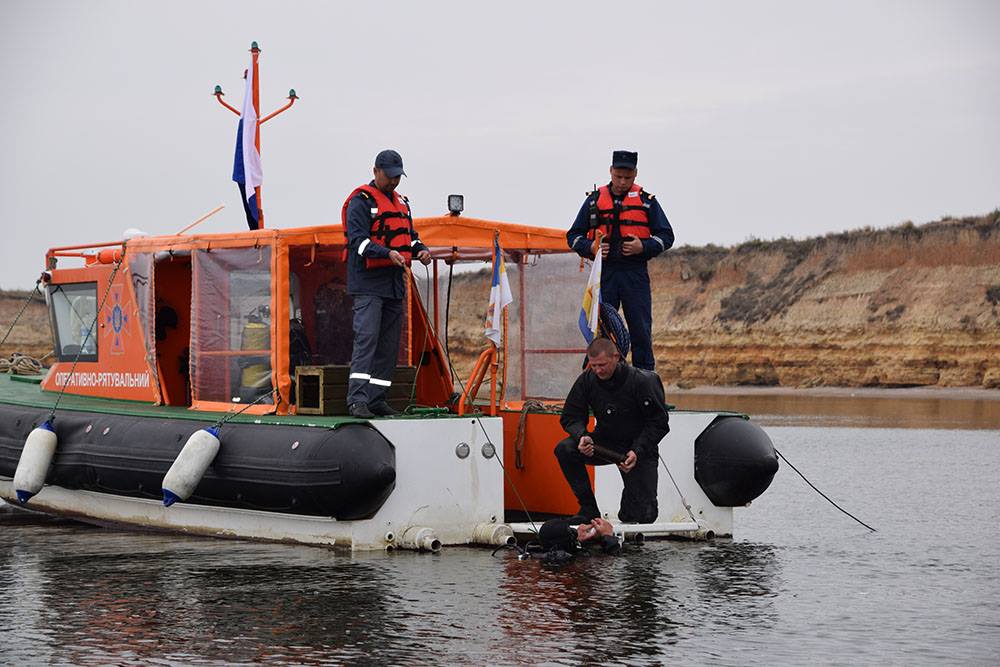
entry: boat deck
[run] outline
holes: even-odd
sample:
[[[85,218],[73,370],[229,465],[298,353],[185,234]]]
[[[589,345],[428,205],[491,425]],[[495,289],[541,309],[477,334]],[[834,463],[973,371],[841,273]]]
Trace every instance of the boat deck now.
[[[167,418],[205,422],[214,422],[226,413],[194,410],[181,406],[160,406],[142,402],[82,396],[66,393],[59,402],[59,410],[77,411],[143,417]],[[43,376],[21,376],[0,374],[0,403],[46,409],[54,406],[58,397],[57,393],[44,391],[39,387]],[[292,415],[264,415],[242,414],[229,419],[229,423],[261,424],[331,428],[347,423],[355,423],[367,421],[349,416]],[[428,419],[457,418],[454,414],[436,414],[405,415],[380,419]],[[234,403],[234,411],[243,406]]]

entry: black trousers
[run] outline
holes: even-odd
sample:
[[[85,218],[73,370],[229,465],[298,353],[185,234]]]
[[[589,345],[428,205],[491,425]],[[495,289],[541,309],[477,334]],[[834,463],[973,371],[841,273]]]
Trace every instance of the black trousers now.
[[[652,322],[651,307],[651,292],[649,276],[645,269],[626,271],[619,271],[602,277],[601,290],[601,301],[617,310],[621,305],[628,328],[631,345],[632,365],[640,369],[654,370],[655,360],[652,348],[651,327]]]
[[[657,487],[658,458],[655,452],[639,458],[635,467],[628,474],[619,469],[624,485],[618,514],[621,521],[637,523],[652,523],[658,518]],[[564,476],[583,510],[598,512],[597,503],[585,465],[614,465],[596,455],[589,457],[585,456],[577,450],[578,441],[567,437],[556,445],[554,452]]]

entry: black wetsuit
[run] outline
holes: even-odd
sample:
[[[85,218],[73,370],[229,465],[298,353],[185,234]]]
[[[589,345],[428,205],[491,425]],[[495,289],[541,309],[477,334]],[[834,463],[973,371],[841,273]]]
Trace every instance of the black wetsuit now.
[[[638,369],[621,362],[608,380],[601,380],[589,369],[579,376],[567,396],[560,421],[569,437],[559,442],[554,450],[561,468],[583,511],[598,516],[598,506],[584,465],[602,465],[610,463],[596,455],[586,458],[577,448],[581,437],[586,434],[590,411],[596,416],[596,427],[591,435],[595,443],[622,453],[634,451],[637,458],[636,466],[628,473],[622,473],[624,487],[618,516],[621,521],[645,523],[655,521],[658,515],[656,492],[657,482],[658,444],[669,431],[668,417],[665,408],[662,382],[655,373]]]

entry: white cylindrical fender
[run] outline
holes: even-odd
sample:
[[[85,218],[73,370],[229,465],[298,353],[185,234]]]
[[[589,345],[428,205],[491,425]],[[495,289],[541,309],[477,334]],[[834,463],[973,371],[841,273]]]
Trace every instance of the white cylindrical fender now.
[[[477,544],[482,544],[494,546],[510,546],[517,543],[511,528],[507,524],[487,523],[481,523],[475,527],[473,535],[473,542]]]
[[[441,547],[441,543],[432,529],[427,527],[411,526],[404,531],[397,543],[400,548],[424,551],[438,552]]]
[[[44,485],[51,462],[57,446],[57,437],[52,426],[51,422],[47,421],[31,431],[26,440],[13,479],[13,485],[18,501],[23,504],[40,491]]]
[[[192,434],[180,452],[162,481],[163,504],[168,507],[178,500],[187,500],[192,494],[220,449],[220,442],[217,428],[199,429]]]

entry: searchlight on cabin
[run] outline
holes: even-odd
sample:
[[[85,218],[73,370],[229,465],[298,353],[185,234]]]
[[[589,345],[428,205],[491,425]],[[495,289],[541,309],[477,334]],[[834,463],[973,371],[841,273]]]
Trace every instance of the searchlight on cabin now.
[[[458,217],[464,209],[464,196],[460,194],[450,194],[447,199],[448,210],[450,215]]]

